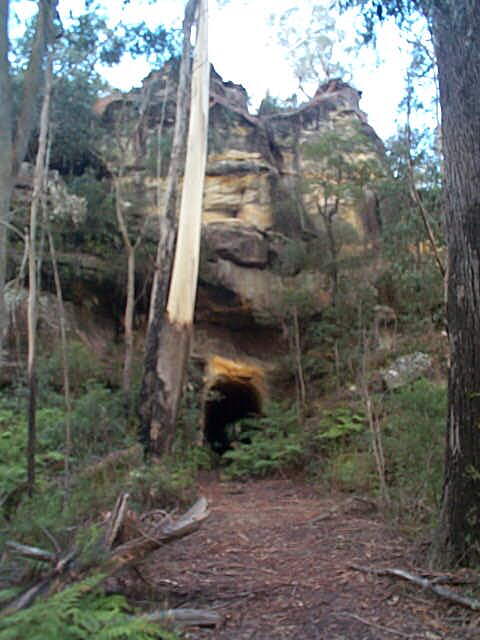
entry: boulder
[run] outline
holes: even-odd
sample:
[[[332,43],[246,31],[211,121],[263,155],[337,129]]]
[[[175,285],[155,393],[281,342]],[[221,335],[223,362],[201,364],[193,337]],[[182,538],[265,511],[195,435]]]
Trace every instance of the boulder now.
[[[381,371],[382,379],[387,390],[391,391],[411,383],[427,374],[431,370],[432,364],[432,360],[430,356],[421,352],[417,352],[400,357],[396,360],[387,368]]]

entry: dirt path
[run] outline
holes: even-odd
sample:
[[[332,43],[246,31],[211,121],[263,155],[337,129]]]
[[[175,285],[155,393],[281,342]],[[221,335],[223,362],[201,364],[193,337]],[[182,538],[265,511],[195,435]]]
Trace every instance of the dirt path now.
[[[321,497],[304,483],[273,479],[244,483],[222,483],[210,477],[203,482],[201,490],[211,503],[211,515],[200,531],[185,540],[174,543],[150,558],[148,565],[142,568],[138,587],[145,595],[145,585],[150,585],[150,597],[161,605],[214,608],[224,616],[221,628],[190,631],[187,637],[197,639],[209,638],[216,640],[379,640],[399,638],[435,640],[454,640],[480,638],[480,615],[473,616],[409,585],[390,579],[365,574],[352,569],[352,564],[380,567],[390,566],[414,568],[412,550],[404,540],[379,519],[371,502],[346,497]]]

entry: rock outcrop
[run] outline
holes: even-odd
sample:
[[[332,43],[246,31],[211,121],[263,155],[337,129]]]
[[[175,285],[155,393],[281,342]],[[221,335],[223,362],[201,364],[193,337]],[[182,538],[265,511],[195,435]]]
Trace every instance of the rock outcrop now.
[[[312,100],[296,109],[274,108],[265,103],[256,116],[248,112],[248,95],[242,86],[225,81],[211,69],[209,149],[204,196],[204,221],[195,333],[195,355],[206,363],[216,356],[269,370],[277,356],[288,348],[285,338],[285,321],[289,313],[289,296],[307,300],[308,313],[317,314],[330,303],[332,292],[332,262],[374,251],[380,226],[374,185],[383,168],[383,146],[359,106],[360,92],[340,80],[332,80],[320,87]],[[113,175],[116,161],[121,168],[122,188],[133,236],[151,218],[151,240],[154,247],[157,205],[164,191],[175,108],[176,89],[172,69],[168,65],[144,79],[142,87],[127,94],[116,93],[97,102],[95,110],[104,132],[101,154],[105,157],[104,180]],[[114,313],[118,315],[123,291],[119,277],[109,283],[108,305],[115,296]],[[121,243],[117,242],[114,259],[109,255],[104,264],[118,264],[122,259]],[[146,270],[137,274],[138,283],[149,278]],[[117,151],[122,138],[125,143],[122,158]],[[90,295],[88,285],[81,296]],[[103,261],[98,253],[93,261]],[[98,299],[95,308],[103,308]]]
[[[379,225],[373,181],[381,172],[383,147],[359,106],[360,93],[346,83],[334,79],[320,87],[312,100],[297,109],[283,109],[252,116],[248,110],[248,97],[242,85],[224,82],[212,68],[211,81],[209,150],[204,199],[204,228],[197,314],[199,320],[222,325],[254,324],[259,317],[263,324],[278,326],[283,296],[289,289],[302,290],[311,300],[312,311],[319,311],[329,302],[328,239],[325,217],[338,194],[339,201],[333,223],[338,233],[346,237],[338,240],[336,249],[342,254],[358,253],[375,244]],[[164,112],[163,137],[167,139],[173,122],[175,91],[168,68],[151,73],[144,81],[142,88],[125,96],[117,94],[98,102],[96,110],[107,128],[114,126],[115,114],[126,106],[145,123],[136,156],[132,156],[126,181],[137,194],[134,198],[140,220],[154,212],[157,195],[165,188],[165,166],[162,175],[155,176],[149,163],[155,154],[158,127]],[[331,159],[338,160],[337,148],[315,151],[315,146],[329,134],[335,146],[333,134],[345,141],[342,151],[346,168],[362,162],[370,171],[349,190],[347,182],[355,180],[352,176],[339,179],[332,193],[326,186]],[[138,197],[138,186],[144,195]]]

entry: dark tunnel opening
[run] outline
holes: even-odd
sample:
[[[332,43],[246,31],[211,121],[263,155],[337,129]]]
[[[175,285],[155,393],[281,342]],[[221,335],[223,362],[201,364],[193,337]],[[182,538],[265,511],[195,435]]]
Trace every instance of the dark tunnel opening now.
[[[252,384],[229,379],[218,382],[209,389],[209,396],[205,404],[205,411],[204,434],[205,440],[213,450],[221,455],[231,448],[233,439],[227,427],[246,417],[261,414],[261,400],[258,391]]]

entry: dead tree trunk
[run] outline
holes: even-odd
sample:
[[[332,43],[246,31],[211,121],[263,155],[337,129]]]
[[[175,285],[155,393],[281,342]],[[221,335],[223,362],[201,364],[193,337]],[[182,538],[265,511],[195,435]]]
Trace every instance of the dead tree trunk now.
[[[162,316],[159,327],[157,359],[155,371],[157,391],[149,424],[148,449],[158,455],[168,453],[173,440],[178,409],[189,350],[195,303],[198,273],[202,214],[202,205],[207,147],[209,81],[207,1],[200,0],[198,10],[197,42],[193,64],[190,117],[186,163],[182,192],[178,237],[166,311]]]
[[[160,396],[164,394],[164,382],[157,373],[157,364],[163,353],[163,345],[160,336],[166,305],[174,254],[177,225],[176,211],[177,187],[181,169],[181,161],[185,140],[188,105],[189,82],[191,71],[191,48],[190,37],[199,0],[189,0],[185,12],[183,27],[184,39],[182,57],[180,67],[177,94],[176,117],[171,156],[167,179],[166,192],[163,201],[163,210],[159,217],[159,236],[154,278],[152,287],[148,328],[146,342],[144,370],[140,398],[140,437],[147,451],[153,450],[151,443],[156,440],[154,423],[158,422],[158,417],[163,411]]]

